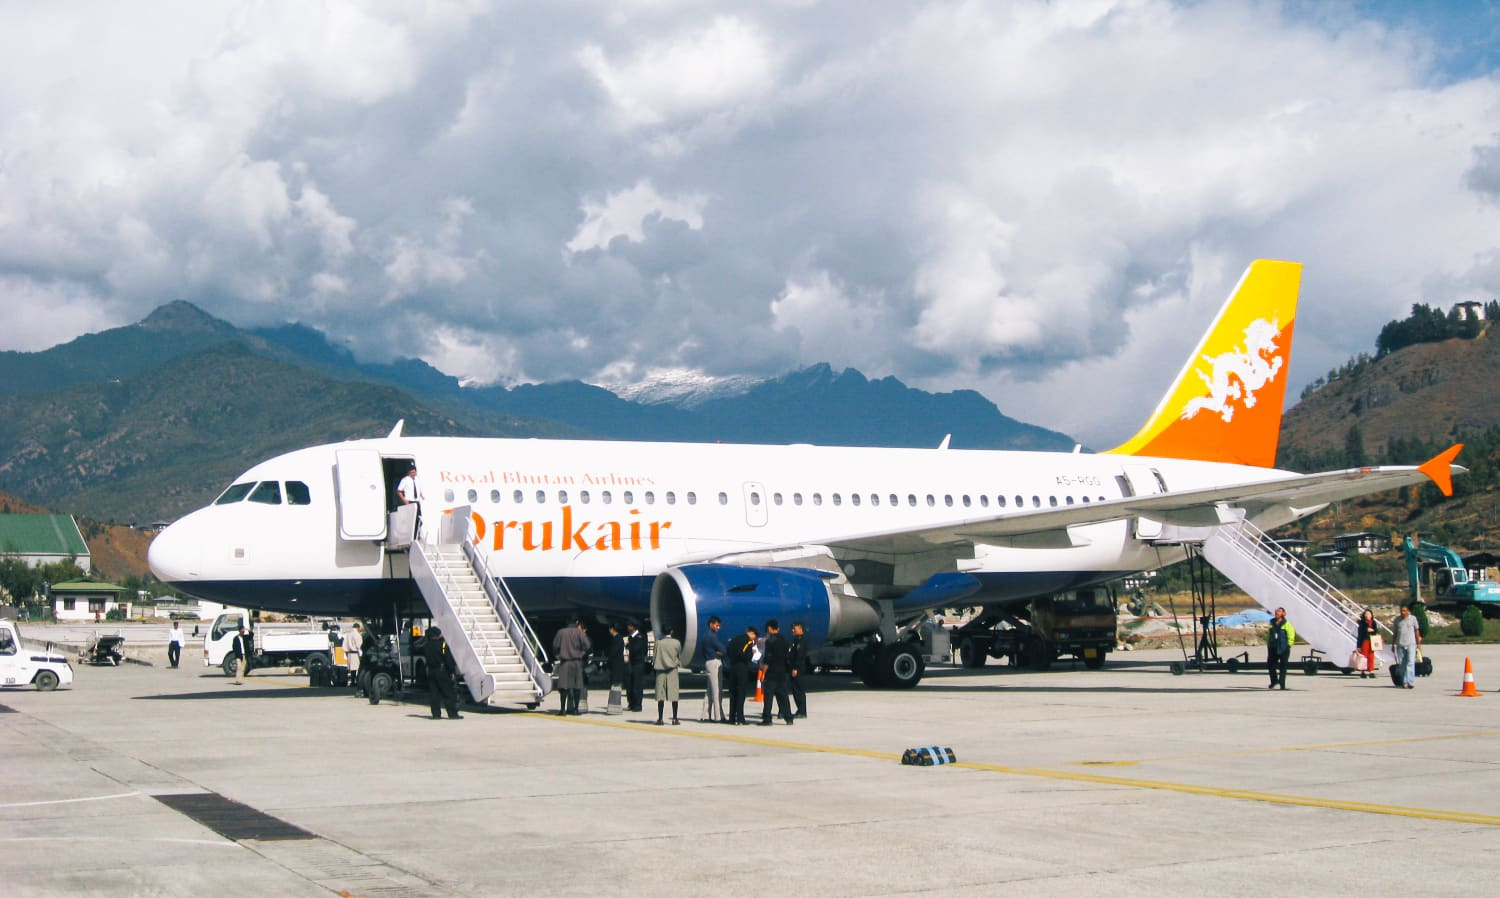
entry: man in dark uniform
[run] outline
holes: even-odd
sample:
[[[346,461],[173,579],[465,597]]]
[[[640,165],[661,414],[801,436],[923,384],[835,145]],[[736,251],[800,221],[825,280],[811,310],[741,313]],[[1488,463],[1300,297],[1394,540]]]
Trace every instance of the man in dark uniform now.
[[[772,702],[774,698],[778,715],[790,726],[794,723],[788,696],[788,681],[790,677],[789,656],[789,642],[779,633],[779,622],[773,619],[766,622],[766,634],[760,668],[764,673],[763,685],[764,695],[761,726],[772,726]]]
[[[792,637],[789,649],[788,662],[790,670],[790,679],[789,683],[790,693],[795,705],[795,716],[801,718],[807,717],[807,704],[804,680],[810,670],[810,660],[805,637],[805,624],[801,621],[794,621],[791,628]]]
[[[608,667],[609,681],[612,691],[619,687],[623,687],[626,669],[625,658],[625,639],[618,624],[612,622],[609,626],[610,642],[608,653]]]
[[[728,656],[730,702],[728,724],[745,725],[744,703],[753,686],[755,665],[751,662],[757,647],[758,631],[753,625],[746,628],[746,632],[733,638],[728,646]]]
[[[455,683],[457,671],[455,662],[440,629],[434,625],[427,630],[423,652],[429,689],[431,715],[433,719],[441,719],[440,706],[446,707],[449,719],[461,719],[457,706]]]
[[[625,640],[625,686],[628,710],[634,712],[643,711],[643,694],[648,666],[648,642],[638,623],[633,620],[628,623],[628,634]]]
[[[580,715],[580,697],[586,686],[584,671],[584,660],[592,649],[592,644],[579,618],[573,617],[568,624],[557,632],[553,646],[555,656],[558,660],[557,672],[561,703],[559,714]]]

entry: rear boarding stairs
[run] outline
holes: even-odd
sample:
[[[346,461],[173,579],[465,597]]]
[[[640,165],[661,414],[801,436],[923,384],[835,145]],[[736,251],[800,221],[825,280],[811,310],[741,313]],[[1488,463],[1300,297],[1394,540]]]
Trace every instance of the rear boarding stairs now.
[[[1308,672],[1313,672],[1324,662],[1345,669],[1357,646],[1358,619],[1364,608],[1326,581],[1298,557],[1247,520],[1242,520],[1214,528],[1195,548],[1201,557],[1269,612],[1283,606],[1297,634],[1316,651],[1304,664]],[[1395,650],[1388,637],[1387,646],[1376,653],[1377,663],[1387,667],[1395,663]],[[1217,648],[1212,638],[1199,641],[1198,667],[1203,665],[1205,645],[1217,662]],[[1199,618],[1206,628],[1212,624],[1212,614]],[[1231,659],[1228,666],[1232,671],[1243,665]],[[1377,625],[1387,638],[1391,631],[1383,624]],[[1175,664],[1173,672],[1182,672]]]

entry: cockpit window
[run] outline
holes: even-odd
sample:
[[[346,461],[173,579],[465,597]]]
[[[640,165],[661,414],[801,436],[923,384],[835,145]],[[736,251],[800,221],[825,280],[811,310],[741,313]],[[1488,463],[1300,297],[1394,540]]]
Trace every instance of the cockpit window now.
[[[249,501],[266,504],[281,504],[281,493],[280,484],[275,481],[266,481],[258,484],[248,497]]]
[[[285,483],[286,498],[289,505],[311,505],[310,491],[305,483],[296,481],[289,481]]]
[[[214,505],[231,504],[243,500],[255,485],[253,481],[234,484],[225,490],[215,501]]]

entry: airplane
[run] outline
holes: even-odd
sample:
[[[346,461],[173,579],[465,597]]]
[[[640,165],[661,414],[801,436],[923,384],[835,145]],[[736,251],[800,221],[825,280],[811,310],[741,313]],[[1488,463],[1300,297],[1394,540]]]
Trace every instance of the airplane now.
[[[397,506],[396,483],[415,464],[427,527],[447,515],[468,516],[468,538],[540,631],[577,613],[592,622],[649,617],[655,633],[677,628],[689,658],[712,615],[732,634],[771,618],[804,620],[809,646],[866,644],[884,685],[911,686],[922,675],[895,634],[933,609],[1026,600],[1090,586],[1185,559],[1188,551],[1173,534],[1249,520],[1266,531],[1314,513],[1334,502],[1430,480],[1449,493],[1459,445],[1420,466],[1368,467],[1306,475],[1274,468],[1301,274],[1300,263],[1259,259],[1250,265],[1145,425],[1122,445],[1102,453],[977,450],[834,447],[405,436],[399,423],[389,436],[305,448],[261,462],[236,479],[211,505],[188,514],[159,533],[149,548],[149,565],[158,579],[191,596],[282,613],[416,619],[427,611],[402,554],[386,547],[387,514]]]

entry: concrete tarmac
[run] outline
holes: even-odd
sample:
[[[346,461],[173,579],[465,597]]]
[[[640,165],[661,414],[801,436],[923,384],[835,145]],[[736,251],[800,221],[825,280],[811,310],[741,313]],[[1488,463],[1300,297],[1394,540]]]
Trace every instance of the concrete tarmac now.
[[[1291,674],[1288,691],[1267,690],[1265,672],[1169,674],[1175,652],[1121,653],[1102,671],[936,668],[911,692],[874,691],[839,673],[814,677],[809,718],[767,728],[699,723],[701,678],[688,678],[682,726],[656,727],[649,694],[646,714],[604,715],[606,691],[594,689],[586,717],[467,708],[462,721],[430,720],[424,696],[374,707],[342,690],[307,688],[305,678],[255,671],[241,687],[200,666],[78,667],[74,688],[45,694],[28,689],[0,692],[0,892],[8,896],[150,895],[475,896],[772,894],[778,896],[994,895],[1006,890],[1030,896],[1466,895],[1492,888],[1500,859],[1500,646],[1435,648],[1436,673],[1408,691],[1356,676]],[[922,769],[898,763],[903,748],[950,745],[958,765]],[[1473,659],[1482,698],[1458,698],[1465,654]]]

